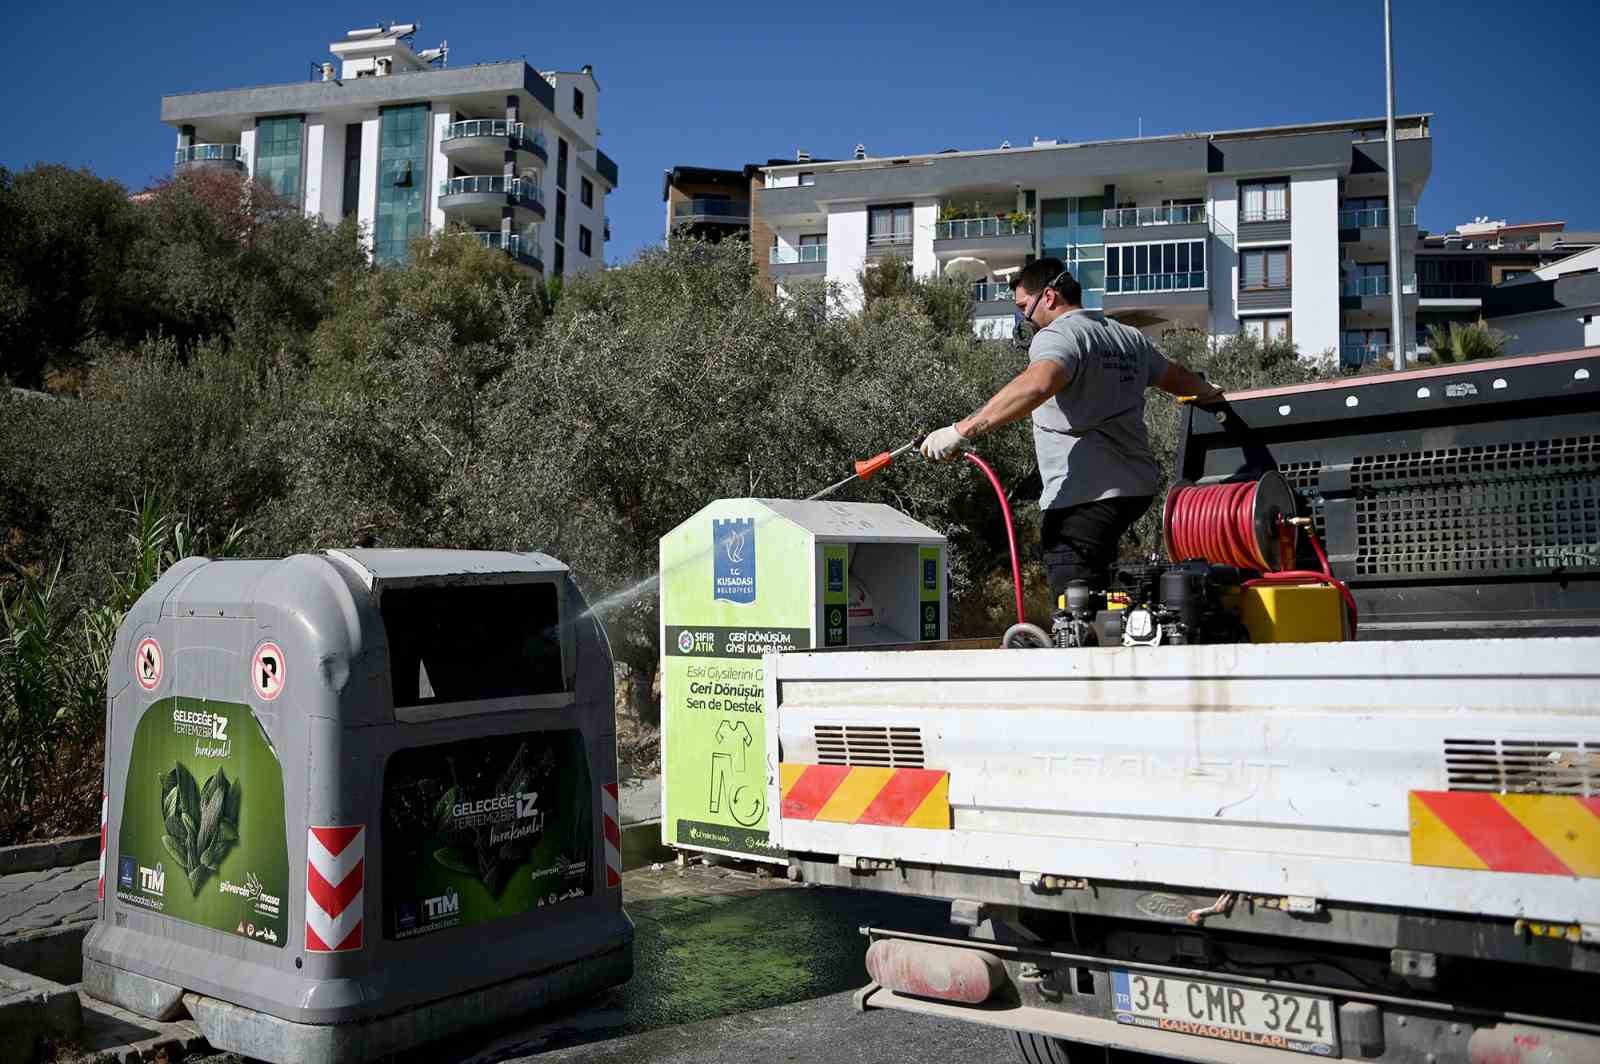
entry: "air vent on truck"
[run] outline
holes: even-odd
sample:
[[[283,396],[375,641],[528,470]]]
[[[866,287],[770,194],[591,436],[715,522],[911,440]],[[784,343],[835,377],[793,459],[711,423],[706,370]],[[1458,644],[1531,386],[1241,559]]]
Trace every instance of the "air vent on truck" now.
[[[829,725],[814,725],[814,737],[819,763],[833,765],[892,767],[924,767],[924,755],[921,729],[915,726]]]
[[[1600,795],[1600,742],[1496,740],[1492,739],[1445,739],[1444,750],[1449,790],[1515,793],[1540,793],[1591,796]]]

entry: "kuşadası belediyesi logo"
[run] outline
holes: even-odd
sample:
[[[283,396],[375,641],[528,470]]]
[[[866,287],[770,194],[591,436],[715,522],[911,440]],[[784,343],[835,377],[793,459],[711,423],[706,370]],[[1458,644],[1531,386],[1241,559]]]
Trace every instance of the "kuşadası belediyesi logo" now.
[[[756,531],[754,518],[713,520],[713,600],[738,605],[754,604],[756,597]]]

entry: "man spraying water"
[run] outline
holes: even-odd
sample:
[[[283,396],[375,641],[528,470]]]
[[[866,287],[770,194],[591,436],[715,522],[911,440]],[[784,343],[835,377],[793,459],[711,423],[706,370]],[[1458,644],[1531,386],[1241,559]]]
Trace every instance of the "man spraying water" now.
[[[1053,595],[1077,600],[1104,595],[1121,538],[1149,507],[1159,486],[1159,468],[1152,453],[1143,417],[1145,389],[1153,386],[1175,396],[1193,396],[1204,402],[1222,393],[1197,374],[1167,359],[1141,332],[1082,307],[1082,288],[1058,258],[1044,258],[1029,265],[1012,280],[1018,319],[1013,341],[1028,351],[1030,364],[970,417],[929,434],[920,447],[925,458],[948,462],[975,439],[1031,414],[1038,466],[1043,480],[1041,546]]]

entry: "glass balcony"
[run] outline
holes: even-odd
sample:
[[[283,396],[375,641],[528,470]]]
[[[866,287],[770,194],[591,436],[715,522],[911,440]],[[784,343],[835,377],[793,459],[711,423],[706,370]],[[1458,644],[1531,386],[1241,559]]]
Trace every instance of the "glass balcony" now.
[[[1339,229],[1387,228],[1389,224],[1389,209],[1385,207],[1344,210],[1339,211]],[[1399,209],[1399,225],[1404,226],[1416,226],[1416,210],[1414,205],[1403,205]]]
[[[1340,357],[1341,368],[1347,371],[1354,371],[1371,364],[1388,361],[1392,354],[1392,344],[1385,342],[1351,343],[1341,344]],[[1410,346],[1405,350],[1408,363],[1415,367],[1418,360],[1419,348],[1415,346]]]
[[[750,212],[750,202],[745,200],[692,199],[674,205],[674,218],[679,219],[694,216],[735,219],[748,219]]]
[[[503,251],[514,259],[526,261],[538,259],[538,239],[526,240],[518,233],[505,234],[500,231],[475,231],[461,234],[476,239],[483,247]]]
[[[1109,295],[1126,295],[1153,292],[1186,291],[1205,290],[1207,286],[1207,272],[1202,270],[1184,272],[1124,275],[1108,275],[1105,279],[1105,292]]]
[[[1386,343],[1367,343],[1365,344],[1343,344],[1340,349],[1341,363],[1344,367],[1355,368],[1376,362],[1389,356],[1391,346]]]
[[[520,177],[508,177],[501,175],[473,175],[448,179],[439,184],[439,193],[441,197],[465,194],[502,194],[513,200],[542,205],[542,194],[537,182]]]
[[[517,146],[545,151],[546,140],[541,132],[529,133],[523,123],[500,119],[461,120],[447,126],[442,141],[476,137],[507,137]]]
[[[976,282],[974,286],[974,297],[977,303],[1002,302],[1014,305],[1014,294],[1009,282]]]
[[[769,265],[790,265],[808,263],[825,263],[827,259],[827,247],[826,243],[785,247],[779,246],[771,248],[769,254]]]
[[[207,144],[194,144],[177,150],[175,154],[175,166],[181,166],[189,163],[204,162],[221,162],[243,165],[244,159],[242,145],[209,143]]]
[[[1477,283],[1444,283],[1422,282],[1420,286],[1420,297],[1426,299],[1481,299],[1484,291],[1489,286],[1486,281]]]
[[[1108,209],[1103,212],[1103,228],[1122,228],[1205,223],[1207,219],[1207,210],[1204,204],[1143,207]]]
[[[1390,280],[1387,274],[1354,278],[1348,278],[1343,282],[1341,294],[1348,298],[1386,296],[1390,294]],[[1412,295],[1417,292],[1415,274],[1403,279],[1401,290],[1402,295]]]
[[[1033,229],[1032,220],[1014,221],[1008,218],[983,217],[940,221],[936,223],[934,240],[949,240],[1016,236],[1032,234]],[[906,235],[905,242],[910,243],[910,236]]]

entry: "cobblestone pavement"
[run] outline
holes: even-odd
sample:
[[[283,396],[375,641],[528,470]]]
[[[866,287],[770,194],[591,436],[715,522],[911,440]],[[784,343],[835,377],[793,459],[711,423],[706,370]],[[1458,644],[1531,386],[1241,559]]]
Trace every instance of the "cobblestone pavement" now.
[[[94,919],[97,905],[99,865],[97,859],[72,866],[0,876],[0,942],[33,932]]]

